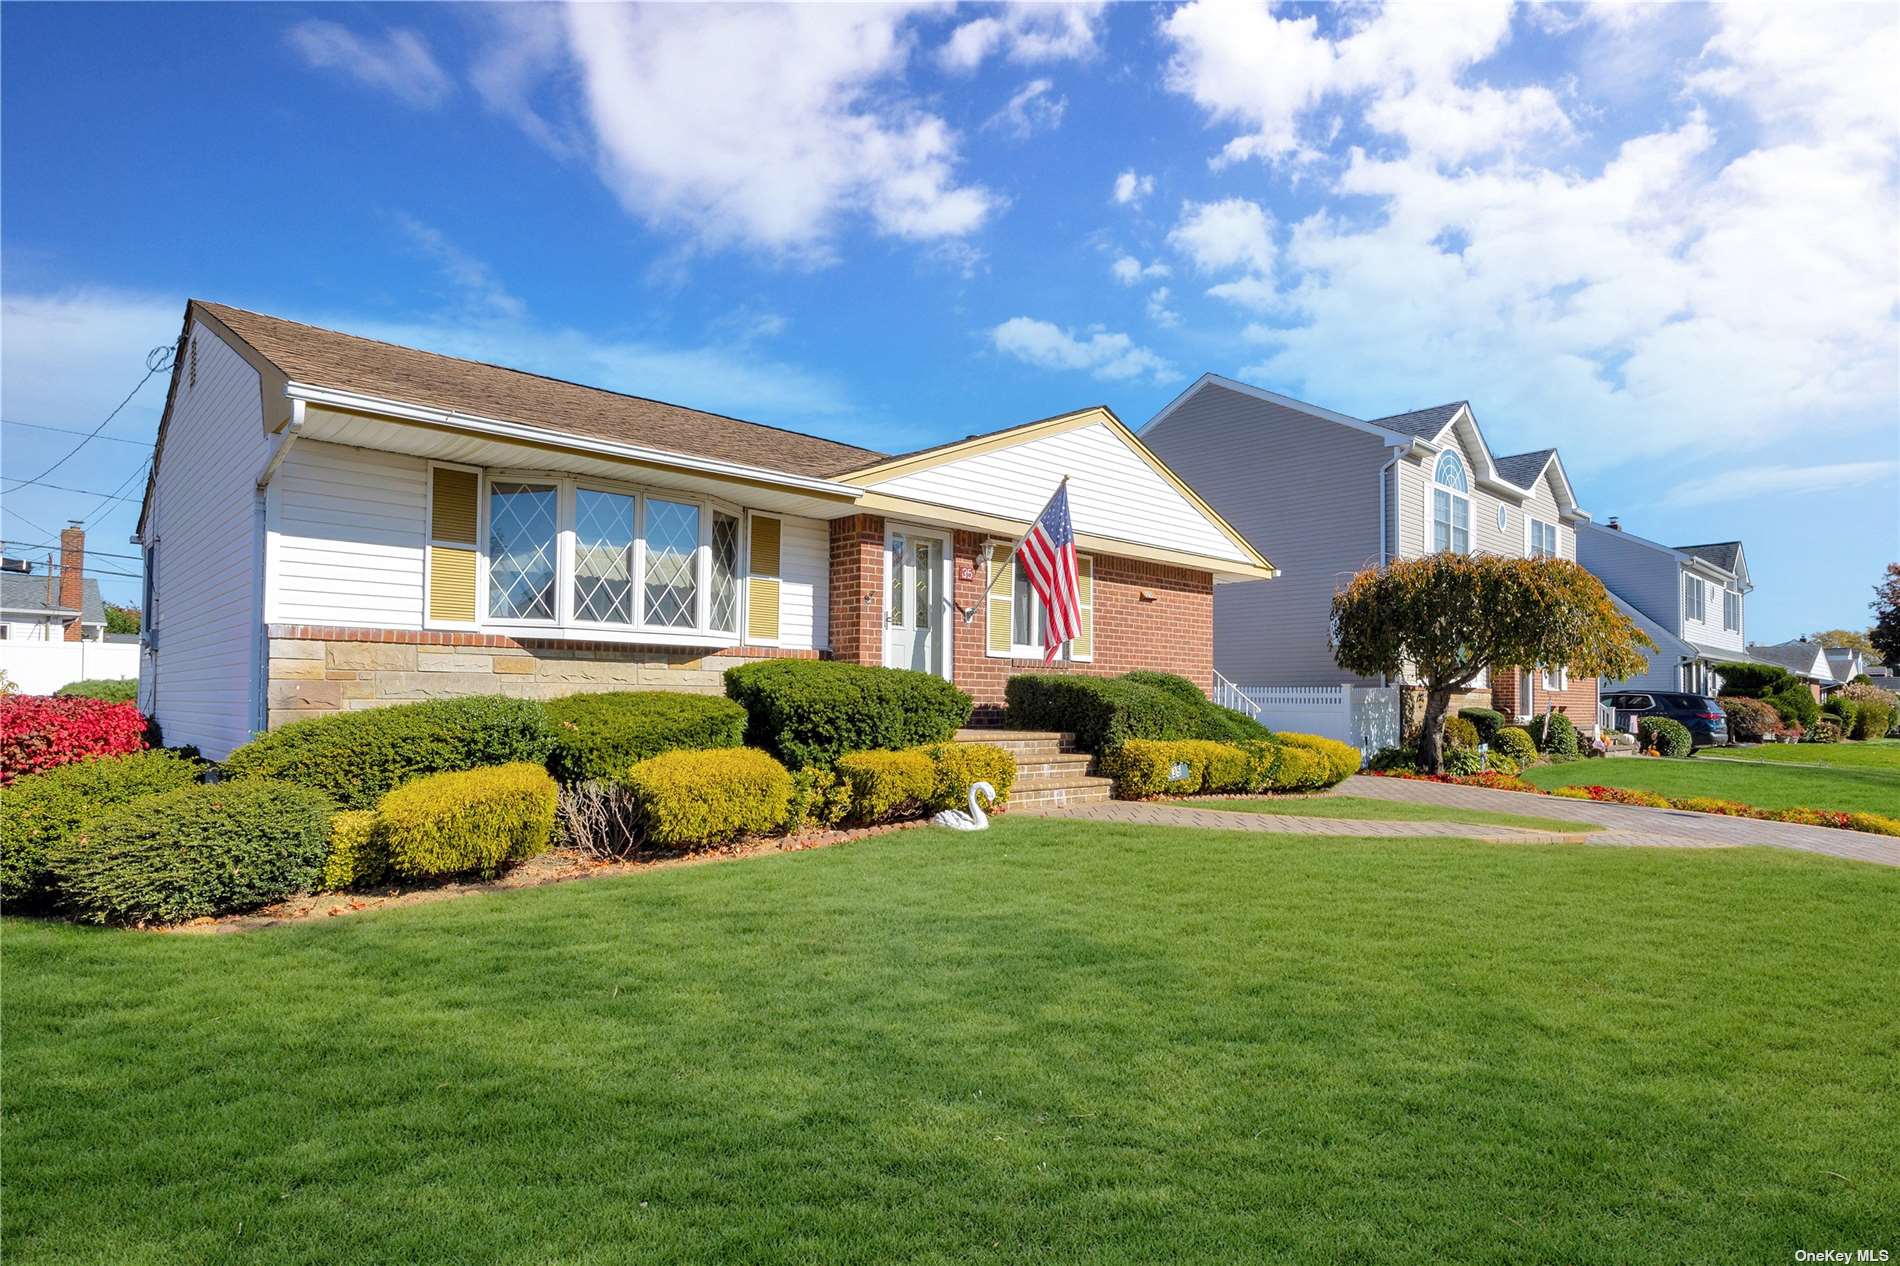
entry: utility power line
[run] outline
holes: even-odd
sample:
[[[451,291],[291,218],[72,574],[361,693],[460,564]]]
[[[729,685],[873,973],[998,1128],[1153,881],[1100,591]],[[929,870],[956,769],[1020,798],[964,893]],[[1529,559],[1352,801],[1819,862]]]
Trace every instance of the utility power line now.
[[[170,368],[175,355],[175,349],[169,346],[160,346],[149,350],[145,361],[146,373],[128,394],[107,416],[64,455],[32,479],[19,481],[14,487],[39,483],[79,453],[133,398],[153,376]]]
[[[0,418],[0,424],[85,437],[89,433],[73,428],[62,427],[8,418]],[[99,434],[90,437],[135,446],[145,449],[152,449],[156,442]]]

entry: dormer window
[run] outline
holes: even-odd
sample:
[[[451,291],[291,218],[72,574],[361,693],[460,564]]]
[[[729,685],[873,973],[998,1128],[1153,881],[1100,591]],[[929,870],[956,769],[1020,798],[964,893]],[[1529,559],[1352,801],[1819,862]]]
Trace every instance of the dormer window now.
[[[1433,547],[1435,551],[1470,552],[1470,512],[1469,483],[1464,464],[1455,452],[1446,452],[1438,459],[1434,473],[1433,506]]]

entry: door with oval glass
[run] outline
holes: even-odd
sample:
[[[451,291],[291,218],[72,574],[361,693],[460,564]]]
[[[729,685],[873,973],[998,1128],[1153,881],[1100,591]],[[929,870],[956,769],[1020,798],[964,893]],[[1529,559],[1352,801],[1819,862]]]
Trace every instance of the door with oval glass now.
[[[887,569],[885,666],[949,675],[945,672],[949,634],[944,578],[947,542],[944,538],[907,528],[891,528],[887,540]]]

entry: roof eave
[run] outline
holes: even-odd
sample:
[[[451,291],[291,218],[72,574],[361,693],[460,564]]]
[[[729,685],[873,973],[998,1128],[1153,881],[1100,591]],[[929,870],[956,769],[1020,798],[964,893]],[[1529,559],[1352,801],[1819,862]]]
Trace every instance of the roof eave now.
[[[864,490],[854,485],[829,479],[662,450],[456,411],[407,403],[354,391],[293,381],[288,382],[284,391],[292,399],[329,408],[387,417],[397,421],[422,422],[488,438],[546,444],[557,444],[615,457],[721,477],[745,480],[855,501]]]

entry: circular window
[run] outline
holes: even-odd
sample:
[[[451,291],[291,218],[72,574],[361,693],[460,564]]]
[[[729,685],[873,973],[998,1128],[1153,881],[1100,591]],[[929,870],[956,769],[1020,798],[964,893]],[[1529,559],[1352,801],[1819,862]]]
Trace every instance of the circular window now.
[[[1507,510],[1505,506],[1500,504],[1497,509],[1496,515],[1497,525],[1500,530],[1504,529],[1507,524]]]

